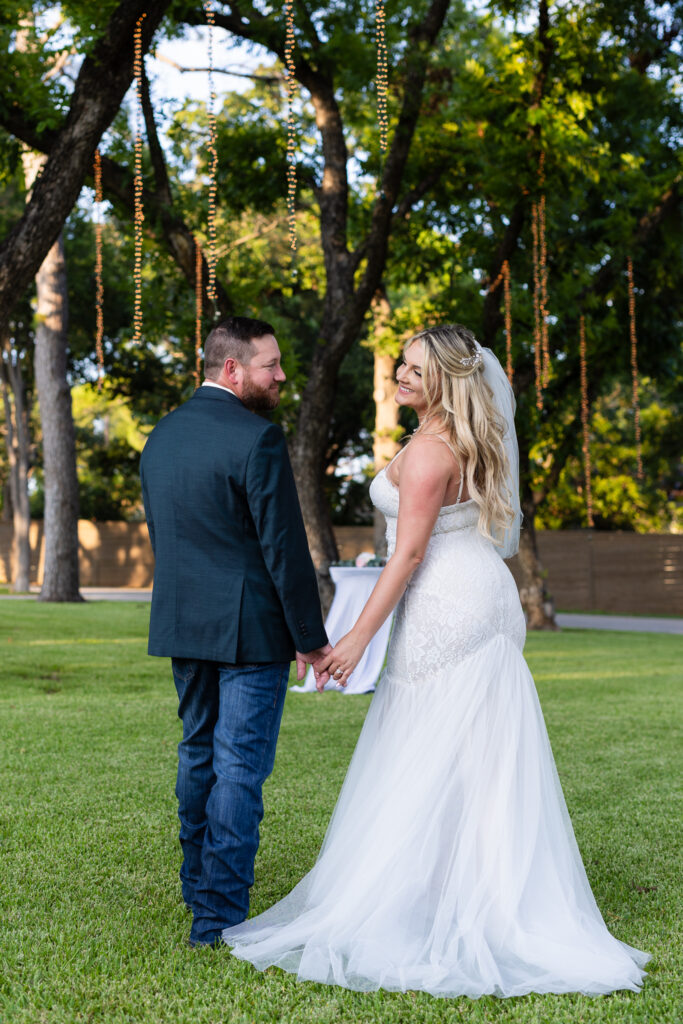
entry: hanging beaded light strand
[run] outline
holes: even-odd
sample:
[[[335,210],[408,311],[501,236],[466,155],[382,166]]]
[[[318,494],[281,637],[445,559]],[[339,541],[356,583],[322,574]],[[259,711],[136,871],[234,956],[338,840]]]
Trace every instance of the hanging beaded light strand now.
[[[203,298],[202,288],[203,268],[202,251],[198,240],[195,238],[195,301],[196,305],[195,318],[195,374],[194,372],[196,386],[199,387],[200,382],[201,360],[202,328]]]
[[[534,355],[536,406],[540,412],[543,408],[542,342],[541,315],[541,305],[540,298],[541,294],[540,273],[539,242],[539,206],[535,200],[532,204],[532,229],[533,297],[534,325]]]
[[[548,322],[548,275],[546,237],[546,196],[542,193],[539,204],[538,224],[539,222],[540,275],[541,293],[540,298],[542,365],[542,384],[544,389],[548,387],[550,368]]]
[[[534,288],[534,360],[536,384],[536,404],[541,411],[544,403],[543,392],[549,383],[550,367],[548,323],[548,281],[546,223],[545,166],[545,153],[541,151],[538,169],[538,198],[532,204],[533,266]]]
[[[502,267],[504,291],[505,323],[506,347],[506,372],[508,380],[512,385],[513,377],[512,352],[511,333],[512,324],[511,309],[511,282],[509,261],[505,260]]]
[[[637,344],[635,298],[632,260],[630,255],[627,259],[628,291],[628,297],[630,328],[631,356],[632,384],[632,401],[634,413],[637,466],[637,476],[638,480],[643,480],[642,449],[642,444],[640,418],[639,387],[639,379],[637,359]]]
[[[207,261],[208,272],[207,295],[215,307],[217,301],[216,284],[216,238],[217,166],[218,162],[216,138],[216,124],[215,105],[216,97],[214,81],[213,42],[213,31],[215,23],[215,16],[211,0],[204,0],[204,8],[208,25],[208,37],[207,41],[209,101],[207,110],[209,125],[209,141],[208,145],[209,157],[208,221],[209,243]]]
[[[142,166],[142,135],[144,121],[142,103],[142,44],[141,39],[142,23],[146,16],[144,12],[137,21],[134,33],[134,74],[136,85],[136,97],[137,101],[135,127],[134,162],[134,296],[133,341],[139,343],[142,336],[142,235],[144,216],[142,197],[143,193]]]
[[[293,106],[296,86],[294,52],[295,42],[293,13],[293,0],[286,0],[285,7],[286,26],[285,49],[285,69],[287,92],[287,147],[286,151],[287,171],[287,211],[290,249],[293,258],[297,248],[296,221],[296,184],[297,180],[296,165],[296,135]]]
[[[385,0],[376,0],[375,6],[376,14],[376,36],[377,54],[376,89],[377,113],[379,130],[380,148],[382,156],[386,154],[388,139],[388,120],[387,105],[388,83],[388,60],[386,40],[386,21]]]
[[[102,178],[101,155],[98,147],[95,152],[94,163],[95,219],[95,289],[96,329],[95,340],[98,371],[98,391],[101,390],[104,373],[103,338],[103,300],[102,247],[102,230],[101,207],[103,197],[102,192]]]
[[[539,301],[541,336],[541,370],[542,386],[545,390],[548,384],[550,368],[548,326],[548,277],[546,231],[545,161],[545,154],[542,150],[539,158],[538,181],[540,195],[538,203],[539,277],[540,290]]]
[[[594,526],[592,501],[590,448],[589,443],[589,409],[588,400],[586,346],[585,325],[585,318],[582,314],[580,318],[580,376],[581,398],[582,446],[584,465],[587,520],[590,529]]]
[[[511,385],[514,374],[512,362],[511,337],[511,328],[512,324],[511,313],[511,282],[509,261],[506,259],[503,263],[500,272],[495,280],[489,287],[488,292],[494,293],[502,281],[504,288],[505,331],[506,341],[506,374]]]

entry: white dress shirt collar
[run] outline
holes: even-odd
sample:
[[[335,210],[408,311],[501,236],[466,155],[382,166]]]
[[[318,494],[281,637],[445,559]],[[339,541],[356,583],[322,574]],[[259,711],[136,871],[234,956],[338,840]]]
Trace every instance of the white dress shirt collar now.
[[[235,392],[231,389],[223,385],[221,385],[216,382],[208,380],[203,380],[201,387],[212,387],[227,391],[236,397],[238,397]]]

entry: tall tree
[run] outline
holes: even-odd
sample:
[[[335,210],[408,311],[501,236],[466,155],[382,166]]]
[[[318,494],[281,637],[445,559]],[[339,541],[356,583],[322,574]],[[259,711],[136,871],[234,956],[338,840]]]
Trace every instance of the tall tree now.
[[[43,433],[45,492],[45,561],[40,600],[59,601],[80,601],[78,545],[78,486],[70,389],[67,379],[67,285],[61,229],[92,165],[94,151],[103,132],[116,113],[131,80],[133,69],[133,28],[143,14],[141,34],[147,47],[168,3],[135,3],[128,0],[116,6],[103,35],[82,63],[71,98],[68,115],[52,133],[49,157],[25,154],[24,160],[29,198],[26,211],[0,247],[0,331],[5,329],[11,308],[11,299],[25,290],[33,273],[37,276],[37,322],[34,365]],[[19,60],[29,57],[33,9],[28,6],[16,38],[15,52]],[[2,90],[3,113],[11,123],[16,115],[16,97]],[[20,521],[23,502],[14,509],[18,528],[26,525]]]
[[[45,502],[44,513],[44,536],[45,552],[43,578],[39,599],[45,601],[79,601],[78,480],[76,470],[75,438],[71,402],[71,392],[67,376],[68,346],[68,307],[66,270],[63,239],[61,234],[47,254],[36,276],[36,322],[34,368],[42,431]]]
[[[42,430],[45,501],[44,508],[44,567],[39,600],[61,602],[82,600],[79,590],[78,485],[70,386],[67,376],[68,350],[68,293],[63,237],[61,233],[41,264],[36,277],[36,324],[34,348],[34,370]],[[23,158],[27,192],[29,198],[47,159],[41,154],[25,150]]]
[[[5,443],[9,468],[9,493],[11,505],[13,533],[11,563],[12,590],[16,592],[28,592],[30,581],[30,508],[28,482],[29,476],[31,444],[29,423],[30,413],[30,400],[22,367],[21,353],[12,346],[10,332],[6,329],[0,340],[0,380],[5,418]]]
[[[373,341],[374,363],[373,398],[375,406],[375,428],[373,434],[373,454],[375,475],[383,470],[399,451],[399,436],[401,432],[399,425],[399,410],[394,398],[396,387],[395,377],[396,353],[395,344],[388,349],[383,344],[384,335],[391,316],[391,307],[385,291],[381,290],[377,295],[373,303]],[[386,557],[385,519],[383,515],[375,508],[374,515],[374,548],[377,556]]]

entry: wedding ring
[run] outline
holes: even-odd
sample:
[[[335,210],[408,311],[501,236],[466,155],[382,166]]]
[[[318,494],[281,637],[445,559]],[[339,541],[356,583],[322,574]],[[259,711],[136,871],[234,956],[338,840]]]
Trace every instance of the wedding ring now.
[[[343,675],[343,671],[339,668],[334,674],[335,679],[339,678]]]

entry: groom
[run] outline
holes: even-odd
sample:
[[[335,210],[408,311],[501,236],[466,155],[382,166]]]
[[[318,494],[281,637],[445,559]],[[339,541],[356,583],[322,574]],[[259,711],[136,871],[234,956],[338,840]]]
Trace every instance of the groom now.
[[[211,331],[205,343],[205,380],[190,400],[163,418],[150,435],[140,460],[143,498],[155,562],[148,654],[171,658],[183,729],[176,786],[183,862],[180,874],[184,900],[193,913],[190,945],[211,945],[220,940],[221,930],[246,918],[263,808],[261,787],[272,770],[290,666],[296,651],[298,675],[303,676],[304,662],[315,663],[328,648],[315,578],[283,432],[258,414],[276,408],[284,376],[273,328],[266,322],[233,316]]]

